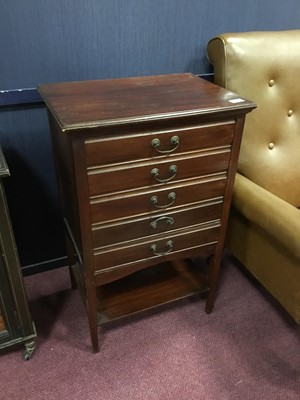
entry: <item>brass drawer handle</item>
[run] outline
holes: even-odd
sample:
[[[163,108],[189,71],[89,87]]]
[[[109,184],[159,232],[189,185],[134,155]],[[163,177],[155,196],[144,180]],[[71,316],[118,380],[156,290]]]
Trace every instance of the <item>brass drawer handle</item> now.
[[[166,216],[162,216],[160,217],[155,220],[151,222],[150,223],[150,228],[151,226],[154,230],[155,229],[157,228],[157,224],[162,221],[167,221],[165,222],[169,225],[172,225],[174,223],[174,219],[172,217]]]
[[[175,192],[171,192],[168,194],[168,198],[170,201],[171,202],[165,205],[158,205],[158,200],[159,202],[158,196],[152,196],[150,200],[153,205],[157,208],[166,208],[172,205],[175,201],[176,197],[176,193]]]
[[[157,249],[157,245],[155,244],[151,244],[150,248],[154,255],[159,256],[163,256],[169,254],[173,249],[173,242],[174,241],[170,240],[166,242],[166,250],[164,251],[159,252]]]
[[[175,146],[174,147],[168,150],[161,150],[159,149],[160,143],[160,139],[157,138],[153,139],[151,143],[152,147],[154,147],[158,153],[165,154],[166,154],[170,153],[174,151],[178,148],[179,144],[179,137],[177,136],[173,136],[170,141],[171,141],[171,145]]]
[[[171,165],[169,169],[169,170],[172,175],[169,177],[165,179],[160,179],[159,176],[159,169],[157,168],[153,168],[151,171],[151,175],[155,178],[157,182],[164,183],[165,183],[171,180],[176,176],[177,170],[177,166],[175,165]]]

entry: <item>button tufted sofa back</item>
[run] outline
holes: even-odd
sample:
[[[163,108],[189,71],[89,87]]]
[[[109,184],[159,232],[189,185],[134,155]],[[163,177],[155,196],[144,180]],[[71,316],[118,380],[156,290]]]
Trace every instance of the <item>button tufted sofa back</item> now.
[[[247,116],[239,160],[239,172],[248,178],[296,207],[300,207],[300,30],[289,31],[230,33],[218,36],[210,41],[208,45],[208,57],[214,67],[215,83],[225,87],[230,90],[257,103],[258,108]]]

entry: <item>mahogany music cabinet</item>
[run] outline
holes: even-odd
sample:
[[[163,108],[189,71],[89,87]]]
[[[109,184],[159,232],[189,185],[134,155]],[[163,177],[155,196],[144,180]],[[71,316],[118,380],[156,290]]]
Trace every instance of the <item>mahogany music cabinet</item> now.
[[[255,107],[253,103],[191,74],[174,74],[169,75],[49,84],[39,86],[39,91],[47,106],[62,205],[66,227],[68,252],[74,285],[75,278],[86,305],[93,350],[98,351],[98,324],[197,293],[206,293],[206,313],[211,312],[216,294],[220,264],[245,115]],[[189,260],[203,256],[210,258],[208,273],[203,274],[196,263]]]

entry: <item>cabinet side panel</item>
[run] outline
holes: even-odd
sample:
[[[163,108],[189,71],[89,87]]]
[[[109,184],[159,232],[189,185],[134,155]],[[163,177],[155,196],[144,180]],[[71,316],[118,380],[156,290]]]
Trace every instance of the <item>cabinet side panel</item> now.
[[[80,253],[82,257],[82,249],[80,227],[78,216],[78,202],[76,192],[76,184],[74,176],[74,163],[71,139],[67,134],[63,133],[60,127],[52,114],[48,113],[49,122],[52,136],[53,151],[56,170],[57,180],[62,210],[62,215],[66,222],[75,242],[77,249]]]

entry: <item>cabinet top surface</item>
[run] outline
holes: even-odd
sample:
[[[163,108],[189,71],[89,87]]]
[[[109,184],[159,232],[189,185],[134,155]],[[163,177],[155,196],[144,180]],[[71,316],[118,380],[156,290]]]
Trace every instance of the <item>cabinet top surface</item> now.
[[[230,112],[239,109],[245,113],[254,108],[255,104],[210,82],[206,81],[187,72],[186,74],[177,74],[100,80],[45,84],[38,87],[39,92],[43,98],[48,108],[64,130],[93,126],[101,126],[153,120],[220,112]]]

